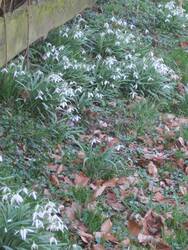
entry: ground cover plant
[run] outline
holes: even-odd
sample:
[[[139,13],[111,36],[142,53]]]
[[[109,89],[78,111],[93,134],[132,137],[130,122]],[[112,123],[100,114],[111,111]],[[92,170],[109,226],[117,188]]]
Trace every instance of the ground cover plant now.
[[[91,249],[95,250],[108,249],[151,249],[170,250],[187,249],[188,245],[188,92],[187,78],[188,36],[187,30],[188,22],[188,3],[183,0],[183,7],[176,1],[114,0],[105,1],[99,0],[92,9],[80,14],[67,24],[50,33],[45,41],[39,41],[30,48],[29,57],[29,68],[26,68],[24,55],[20,55],[0,71],[0,228],[1,234],[0,249]]]

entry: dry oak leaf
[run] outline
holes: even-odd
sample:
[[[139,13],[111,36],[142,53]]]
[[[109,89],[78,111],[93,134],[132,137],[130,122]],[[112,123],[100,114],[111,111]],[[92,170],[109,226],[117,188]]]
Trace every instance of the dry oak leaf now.
[[[86,156],[85,152],[81,151],[80,150],[77,154],[78,159],[83,160],[84,160]]]
[[[147,167],[148,168],[148,172],[151,176],[156,177],[158,173],[158,171],[156,166],[151,160]]]
[[[134,220],[132,219],[131,218],[128,222],[128,229],[131,234],[135,236],[138,236],[142,229],[142,225]]]
[[[130,239],[129,238],[125,238],[121,243],[122,246],[124,247],[128,247],[130,244]]]
[[[156,192],[154,196],[153,195],[153,200],[157,202],[160,202],[164,200],[165,198],[161,192]]]
[[[162,229],[164,226],[164,218],[161,216],[155,213],[151,210],[149,210],[146,214],[143,220],[143,234],[145,235],[160,236],[162,231]]]
[[[48,165],[48,169],[52,171],[56,172],[59,165],[58,164],[50,163]]]
[[[95,244],[94,246],[93,244],[92,250],[105,250],[105,248],[100,244]]]
[[[103,235],[103,239],[107,241],[109,241],[113,243],[118,244],[118,241],[116,237],[111,233],[107,233]]]
[[[84,187],[88,185],[89,180],[90,179],[81,172],[79,174],[75,174],[75,178],[74,183],[76,185],[83,186]]]
[[[56,174],[57,172],[57,175],[60,175],[64,170],[64,166],[62,164],[58,166],[57,170]]]
[[[60,185],[59,180],[55,174],[51,174],[49,178],[52,185],[56,187],[59,187]]]
[[[106,188],[106,186],[102,185],[104,186],[99,187],[95,192],[94,194],[94,198],[96,198],[102,195],[102,194]]]
[[[107,233],[111,232],[112,228],[112,223],[110,219],[107,219],[101,226],[101,232],[103,233]]]
[[[119,178],[112,178],[112,179],[103,183],[102,186],[101,185],[98,189],[97,187],[94,194],[94,198],[96,198],[100,196],[104,192],[106,188],[111,187],[115,187],[117,183],[118,179]]]
[[[78,204],[74,202],[73,202],[71,206],[72,207],[66,207],[65,209],[65,213],[69,220],[72,221],[76,219],[76,212],[81,209],[80,208],[79,204]]]
[[[119,201],[118,203],[116,195],[113,191],[109,191],[107,194],[107,204],[113,208],[114,210],[119,211],[120,211],[124,209],[124,207]]]
[[[180,191],[183,196],[187,195],[188,193],[188,188],[184,186],[179,186]]]
[[[78,234],[84,243],[88,244],[90,242],[94,239],[93,235],[90,234],[80,230],[78,230]]]

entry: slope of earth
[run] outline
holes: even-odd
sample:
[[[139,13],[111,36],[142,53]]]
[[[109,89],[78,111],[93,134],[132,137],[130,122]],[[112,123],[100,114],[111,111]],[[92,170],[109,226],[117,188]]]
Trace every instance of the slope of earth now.
[[[91,249],[95,250],[112,249],[158,249],[162,250],[177,249],[186,250],[188,246],[188,81],[188,36],[186,32],[188,27],[188,5],[185,0],[182,7],[172,1],[126,0],[116,0],[98,1],[93,9],[81,14],[68,24],[49,34],[46,41],[40,41],[29,49],[29,70],[25,65],[25,55],[20,56],[0,72],[0,171],[1,198],[0,207],[0,229],[2,236],[0,243],[1,249]]]

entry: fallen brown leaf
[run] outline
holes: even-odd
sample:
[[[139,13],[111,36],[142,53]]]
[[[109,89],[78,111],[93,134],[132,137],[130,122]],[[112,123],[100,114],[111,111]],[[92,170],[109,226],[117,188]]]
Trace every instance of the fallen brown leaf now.
[[[147,167],[148,168],[148,172],[151,176],[156,177],[158,173],[158,171],[156,166],[151,160]]]
[[[58,164],[50,163],[48,165],[48,169],[52,171],[56,172],[59,165]]]
[[[184,48],[188,47],[188,41],[183,41],[185,42],[180,42],[180,46],[183,48]]]
[[[128,247],[130,244],[130,239],[129,238],[125,238],[121,243],[122,246],[124,247]]]
[[[163,201],[165,198],[161,193],[162,192],[156,192],[154,196],[153,195],[153,200],[157,202]]]
[[[80,207],[77,203],[73,202],[71,206],[72,207],[66,207],[65,209],[65,213],[69,220],[72,221],[76,219],[76,213],[80,208]]]
[[[84,160],[86,156],[85,152],[81,151],[80,150],[77,154],[78,159],[83,160]]]
[[[100,244],[97,244],[93,245],[93,246],[92,250],[105,250],[105,248]]]
[[[184,186],[180,186],[179,188],[182,195],[184,196],[188,194],[188,188]]]
[[[112,227],[112,223],[110,219],[107,219],[101,226],[101,232],[103,233],[107,233],[111,232]]]
[[[134,220],[130,219],[128,222],[128,229],[131,234],[135,236],[138,236],[141,231],[142,227],[143,226],[139,224],[141,223],[139,223]]]
[[[124,209],[124,206],[118,201],[116,196],[114,192],[113,191],[109,191],[107,194],[107,204],[115,210],[118,211],[120,211]]]
[[[95,192],[94,194],[94,198],[96,198],[102,195],[102,194],[106,188],[106,186],[102,185],[104,186],[99,187]]]
[[[49,178],[52,185],[56,187],[59,187],[60,185],[59,180],[55,174],[51,174]]]
[[[151,210],[149,210],[146,214],[143,220],[143,234],[145,235],[160,236],[162,229],[164,225],[164,221],[163,217],[155,213]]]
[[[88,243],[92,241],[94,237],[92,237],[94,236],[90,234],[83,231],[80,231],[79,229],[78,234],[84,243],[88,244]]]
[[[57,175],[60,175],[64,170],[64,166],[62,164],[58,166],[57,170],[56,174],[57,172]]]
[[[90,179],[81,172],[79,174],[75,174],[75,178],[74,183],[76,185],[83,186],[84,187],[88,185],[89,180]]]

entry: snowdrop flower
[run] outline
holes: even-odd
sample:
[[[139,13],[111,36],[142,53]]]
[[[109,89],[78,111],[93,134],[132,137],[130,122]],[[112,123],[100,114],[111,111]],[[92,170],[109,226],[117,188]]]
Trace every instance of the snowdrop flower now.
[[[51,237],[50,240],[50,245],[54,245],[52,244],[56,245],[58,244],[58,243],[55,237]]]
[[[94,97],[93,93],[89,92],[88,94],[88,98],[93,98]]]
[[[74,122],[78,122],[81,118],[80,116],[76,115],[74,116],[73,116],[71,120]]]
[[[37,193],[34,191],[30,193],[29,196],[29,197],[33,197],[34,200],[38,199],[37,198]]]
[[[17,193],[18,194],[13,195],[11,199],[11,204],[14,205],[12,204],[17,203],[19,206],[22,202],[23,204],[23,200],[24,201],[22,197]]]
[[[39,89],[38,94],[35,98],[37,100],[38,99],[43,100],[44,93],[40,90]]]
[[[38,250],[38,246],[34,241],[31,247],[31,250]]]
[[[77,31],[74,35],[74,39],[79,39],[83,37],[84,35],[85,34],[81,31]]]
[[[115,146],[115,150],[119,151],[125,148],[124,145],[118,144],[120,145]]]
[[[25,187],[18,192],[22,192],[26,194],[27,196],[28,194],[28,189]]]
[[[53,82],[58,83],[62,81],[63,80],[61,76],[58,74],[51,74],[48,78],[48,80]]]
[[[171,2],[166,3],[165,8],[169,10],[171,10],[175,9],[175,2],[173,1],[169,1]]]
[[[4,68],[0,71],[3,73],[8,73],[8,72],[7,68]]]
[[[31,233],[34,232],[33,230],[25,228],[24,228],[20,229],[20,230],[16,232],[17,233],[15,234],[20,233],[20,237],[21,235],[22,240],[26,241],[27,235],[27,234],[31,232]]]
[[[37,229],[44,228],[44,225],[42,221],[38,219],[36,219],[34,220],[32,225],[36,227]]]
[[[66,108],[68,104],[66,103],[68,102],[63,101],[65,102],[61,102],[60,106],[64,109],[65,108]]]
[[[0,190],[0,192],[1,190],[3,194],[7,193],[10,194],[11,193],[11,189],[9,187],[5,186],[4,188],[3,186]]]

